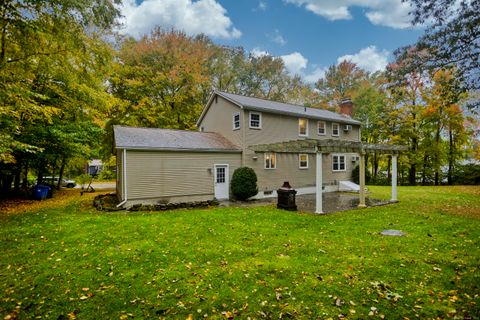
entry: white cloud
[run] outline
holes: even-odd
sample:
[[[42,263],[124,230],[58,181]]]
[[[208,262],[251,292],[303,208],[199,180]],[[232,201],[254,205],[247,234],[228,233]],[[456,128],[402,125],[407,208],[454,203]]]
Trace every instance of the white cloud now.
[[[288,72],[292,74],[301,74],[306,68],[308,63],[308,59],[306,59],[303,55],[298,52],[294,52],[293,53],[286,55],[279,56],[283,61]]]
[[[346,55],[342,56],[337,59],[337,64],[344,60],[350,61],[356,64],[361,68],[367,71],[372,72],[380,71],[384,70],[388,63],[389,52],[385,50],[379,51],[377,50],[376,46],[369,46],[352,55]]]
[[[308,83],[314,84],[315,83],[321,78],[323,78],[327,69],[328,68],[316,67],[311,73],[303,75],[304,80]]]
[[[365,9],[365,15],[372,24],[386,26],[394,28],[406,28],[410,26],[411,19],[408,15],[411,8],[410,3],[399,0],[284,0],[285,2],[294,4],[298,6],[303,6],[308,10],[329,20],[342,20],[353,19],[348,8],[355,7],[360,7]]]
[[[255,48],[250,51],[251,55],[257,58],[270,55],[268,52],[259,48]]]
[[[264,11],[267,9],[267,2],[265,1],[259,1],[258,8],[259,10]]]
[[[144,0],[141,4],[137,4],[135,0],[125,0],[121,8],[122,13],[124,17],[123,21],[124,27],[119,31],[136,37],[140,37],[149,33],[156,26],[181,30],[190,35],[194,35],[202,33],[215,38],[232,39],[241,37],[241,32],[234,27],[224,8],[215,0]]]
[[[294,52],[290,54],[286,55],[279,56],[283,61],[288,72],[293,75],[298,75],[302,77],[307,83],[313,83],[317,82],[320,78],[324,76],[326,68],[312,66],[316,68],[311,72],[308,71],[309,67],[308,63],[308,59],[304,57],[300,52]]]
[[[287,42],[280,33],[278,29],[276,29],[274,34],[272,35],[267,35],[273,42],[278,44],[282,46],[284,46]]]

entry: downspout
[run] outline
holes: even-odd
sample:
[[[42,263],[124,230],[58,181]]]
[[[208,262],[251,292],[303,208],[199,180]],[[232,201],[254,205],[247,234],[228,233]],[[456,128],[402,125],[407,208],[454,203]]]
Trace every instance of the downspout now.
[[[124,148],[123,151],[123,162],[122,160],[123,168],[123,188],[124,200],[115,207],[120,207],[124,205],[127,201],[127,184],[126,163],[126,148]]]

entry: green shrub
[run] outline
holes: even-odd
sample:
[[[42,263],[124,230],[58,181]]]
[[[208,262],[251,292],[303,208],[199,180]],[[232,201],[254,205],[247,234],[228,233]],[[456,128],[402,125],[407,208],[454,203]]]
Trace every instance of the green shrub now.
[[[257,184],[257,177],[253,169],[248,167],[240,167],[234,171],[232,178],[231,185],[231,190],[234,197],[239,200],[245,200],[257,194],[258,193]]]
[[[116,173],[108,169],[105,169],[101,171],[98,176],[98,180],[111,180],[116,178]]]
[[[458,165],[455,170],[453,176],[453,183],[460,185],[480,185],[480,164],[470,163],[463,165]]]

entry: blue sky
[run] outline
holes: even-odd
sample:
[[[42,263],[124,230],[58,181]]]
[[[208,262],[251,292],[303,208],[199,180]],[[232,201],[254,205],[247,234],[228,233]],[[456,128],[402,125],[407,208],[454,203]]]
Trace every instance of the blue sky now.
[[[422,33],[421,29],[410,27],[408,14],[409,5],[398,0],[164,0],[126,0],[121,11],[125,17],[122,32],[137,37],[149,32],[156,25],[168,28],[180,29],[191,35],[206,33],[215,43],[233,46],[242,46],[248,51],[258,55],[268,53],[282,58],[288,70],[292,73],[300,74],[306,81],[313,83],[320,78],[327,67],[345,58],[358,64],[369,71],[382,70],[388,61],[392,61],[392,53],[398,47],[413,43]]]

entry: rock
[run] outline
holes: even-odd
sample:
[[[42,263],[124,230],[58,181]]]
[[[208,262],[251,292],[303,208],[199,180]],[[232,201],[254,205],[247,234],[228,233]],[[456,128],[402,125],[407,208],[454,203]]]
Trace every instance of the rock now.
[[[405,233],[399,230],[389,229],[383,231],[379,234],[386,236],[405,236]]]

